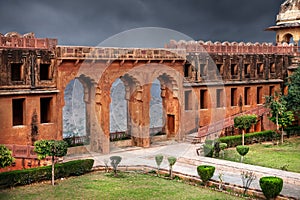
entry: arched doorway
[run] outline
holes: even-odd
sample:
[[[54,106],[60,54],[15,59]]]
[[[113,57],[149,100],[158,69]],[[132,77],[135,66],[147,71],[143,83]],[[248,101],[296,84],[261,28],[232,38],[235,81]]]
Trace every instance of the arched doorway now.
[[[87,136],[86,125],[86,115],[82,113],[86,113],[86,104],[84,100],[84,88],[81,82],[77,79],[72,79],[67,85],[64,91],[64,101],[65,103],[63,109],[63,138],[67,140],[70,144],[75,145],[79,143],[84,143],[87,141],[86,136]]]
[[[113,83],[110,92],[111,103],[110,104],[110,141],[115,141],[119,140],[130,139],[130,137],[127,130],[128,122],[127,115],[128,117],[128,111],[127,102],[125,98],[126,96],[125,86],[123,82],[120,78],[117,78]]]
[[[151,89],[150,90],[151,96],[149,113],[150,117],[150,136],[161,135],[165,135],[165,132],[163,132],[163,127],[165,123],[165,118],[164,118],[162,101],[161,92],[161,85],[159,80],[157,79],[155,79],[152,83]]]

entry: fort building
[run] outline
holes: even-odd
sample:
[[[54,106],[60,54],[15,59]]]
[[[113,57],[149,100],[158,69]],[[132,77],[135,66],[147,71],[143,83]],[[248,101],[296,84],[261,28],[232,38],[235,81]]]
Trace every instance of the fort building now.
[[[300,8],[299,1],[288,0],[283,3],[275,25],[267,29],[276,31],[276,44],[263,43],[184,41],[170,41],[163,49],[143,48],[118,48],[58,45],[57,39],[41,38],[36,38],[33,33],[22,35],[12,32],[0,36],[0,114],[0,144],[4,144],[13,151],[13,155],[16,159],[16,168],[24,168],[42,164],[37,159],[33,151],[33,144],[36,140],[45,139],[52,139],[59,140],[63,139],[63,108],[65,104],[64,96],[67,85],[74,79],[79,80],[83,87],[83,101],[85,105],[86,133],[89,142],[87,146],[89,151],[107,153],[111,151],[110,115],[111,89],[115,80],[120,78],[125,87],[125,99],[127,103],[127,128],[126,133],[131,137],[129,144],[133,146],[150,147],[152,142],[149,112],[151,96],[150,92],[152,83],[156,78],[160,82],[164,124],[161,130],[165,135],[165,139],[187,140],[190,133],[198,132],[199,136],[214,138],[223,135],[238,134],[233,127],[233,120],[234,116],[250,113],[257,114],[260,120],[250,131],[259,131],[274,128],[273,123],[268,120],[268,111],[263,107],[264,96],[272,95],[277,91],[287,92],[285,84],[286,79],[300,64],[299,38],[300,34],[299,18]]]

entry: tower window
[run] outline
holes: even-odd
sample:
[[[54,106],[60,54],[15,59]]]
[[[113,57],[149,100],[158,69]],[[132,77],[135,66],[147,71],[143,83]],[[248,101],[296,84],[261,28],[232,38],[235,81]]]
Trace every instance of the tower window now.
[[[51,102],[52,98],[50,97],[46,97],[48,98],[41,98],[40,101],[40,115],[41,123],[47,123],[51,122],[51,110],[52,112],[51,106]]]
[[[249,78],[250,76],[250,66],[251,68],[250,64],[245,64],[244,66],[244,70],[245,78]]]
[[[23,98],[19,99],[13,99],[12,101],[12,105],[13,121],[13,126],[22,125],[24,125],[24,105],[25,99]]]

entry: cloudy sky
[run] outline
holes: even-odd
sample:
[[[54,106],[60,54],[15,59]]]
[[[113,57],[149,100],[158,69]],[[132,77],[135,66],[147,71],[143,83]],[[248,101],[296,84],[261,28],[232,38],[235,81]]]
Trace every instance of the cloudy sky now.
[[[11,31],[16,31],[20,33],[34,32],[37,37],[42,37],[57,38],[60,45],[89,45],[94,46],[106,39],[114,35],[127,30],[144,27],[160,27],[174,30],[182,33],[196,40],[261,42],[274,42],[276,33],[263,31],[267,27],[275,24],[275,19],[281,4],[285,0],[53,0],[49,1],[43,0],[8,0],[0,2],[0,32],[5,33]]]

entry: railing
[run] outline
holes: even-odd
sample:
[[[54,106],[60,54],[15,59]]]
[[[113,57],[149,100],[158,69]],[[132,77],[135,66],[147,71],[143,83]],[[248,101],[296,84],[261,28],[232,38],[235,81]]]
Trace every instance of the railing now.
[[[56,46],[56,50],[58,58],[63,59],[111,59],[109,60],[117,59],[136,60],[134,59],[155,60],[159,60],[163,59],[172,60],[178,60],[178,59],[182,60],[186,58],[186,54],[185,50],[179,49],[153,49],[131,48],[119,48],[97,47],[87,47],[65,46]]]
[[[81,145],[88,143],[88,136],[76,136],[72,137],[69,137],[62,139],[68,143],[68,145],[72,146]]]
[[[191,42],[181,41],[177,42],[172,40],[169,44],[166,45],[166,48],[176,49],[185,49],[189,53],[206,53],[204,52],[211,53],[221,53],[244,54],[283,54],[300,55],[300,47],[286,44],[282,44],[276,46],[269,43],[246,43],[240,42],[242,43],[232,42],[233,43],[226,42],[220,43],[222,42],[217,42],[213,43],[209,41],[208,42],[198,41],[189,41]]]
[[[198,137],[202,137],[207,136],[222,130],[223,129],[234,125],[234,118],[238,116],[252,114],[256,114],[257,116],[261,116],[270,110],[266,108],[262,105],[255,108],[229,117],[223,120],[220,120],[209,125],[205,126],[202,127],[198,129]]]
[[[55,49],[55,48],[57,44],[57,39],[41,38],[26,38],[10,37],[0,36],[0,48],[28,48],[47,49]]]
[[[130,139],[130,135],[126,132],[112,132],[114,133],[110,133],[110,141],[115,141],[127,139]]]

